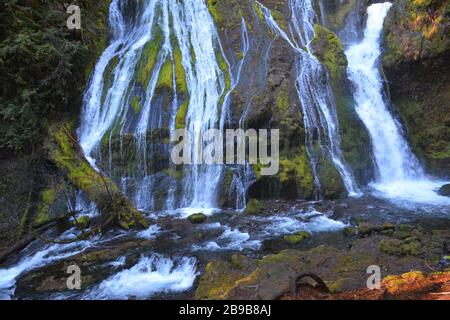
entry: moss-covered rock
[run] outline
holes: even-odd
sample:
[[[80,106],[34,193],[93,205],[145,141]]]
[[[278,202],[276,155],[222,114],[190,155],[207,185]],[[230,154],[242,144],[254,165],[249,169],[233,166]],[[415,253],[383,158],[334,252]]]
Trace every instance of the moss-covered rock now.
[[[190,215],[188,218],[189,221],[194,224],[199,224],[204,223],[207,219],[206,215],[205,215],[202,213],[197,213]]]
[[[378,224],[374,224],[366,222],[360,222],[358,225],[358,233],[363,236],[367,235],[371,235],[379,233],[386,234],[392,234],[394,231],[395,227],[394,225],[390,223]]]
[[[393,255],[400,256],[405,256],[410,255],[415,256],[419,256],[423,254],[423,250],[422,245],[419,239],[412,237],[404,240],[398,240],[394,239],[386,240],[382,240],[380,243],[380,251]]]
[[[330,71],[331,77],[336,79],[344,77],[346,73],[347,61],[344,51],[343,45],[339,38],[336,34],[320,25],[317,24],[314,26],[315,36],[311,43],[314,53],[323,64],[327,66]]]
[[[261,213],[262,211],[262,205],[260,201],[256,199],[252,198],[248,201],[245,211],[246,214],[255,215],[257,215]]]
[[[283,238],[284,240],[290,244],[296,245],[311,237],[311,235],[310,233],[305,231],[302,231],[295,234],[289,235],[285,235]]]

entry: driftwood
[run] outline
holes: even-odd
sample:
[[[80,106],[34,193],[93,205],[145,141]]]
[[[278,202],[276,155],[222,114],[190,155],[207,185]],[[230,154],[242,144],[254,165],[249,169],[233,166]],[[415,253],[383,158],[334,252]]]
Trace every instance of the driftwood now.
[[[5,262],[8,257],[14,254],[19,252],[28,246],[32,242],[35,240],[40,239],[47,242],[52,242],[54,241],[43,239],[40,234],[64,220],[77,214],[79,212],[69,212],[62,216],[53,218],[47,222],[43,225],[35,229],[30,231],[30,232],[27,236],[23,238],[18,240],[15,244],[0,252],[0,264]]]
[[[298,295],[299,291],[300,283],[301,285],[300,280],[304,279],[305,278],[310,278],[315,281],[316,285],[314,287],[319,290],[323,291],[325,293],[331,293],[329,289],[325,283],[318,275],[311,273],[299,273],[294,276],[292,281],[291,282],[289,289],[285,290],[275,297],[275,300],[280,300],[283,296],[288,295],[295,297]]]
[[[304,278],[310,278],[316,282],[316,284],[315,288],[324,292],[325,293],[331,293],[329,289],[325,283],[320,277],[315,274],[310,273],[306,273],[304,274],[297,274],[294,278],[291,284],[290,289],[290,293],[295,296],[299,293],[299,289],[300,281]]]

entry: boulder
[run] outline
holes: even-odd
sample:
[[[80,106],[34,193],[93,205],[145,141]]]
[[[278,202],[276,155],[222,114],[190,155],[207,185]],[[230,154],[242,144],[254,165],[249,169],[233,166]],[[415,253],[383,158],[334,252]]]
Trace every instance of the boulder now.
[[[444,196],[450,197],[450,184],[445,184],[447,185],[443,185],[439,190],[438,193],[439,195]]]
[[[205,215],[202,213],[197,213],[190,215],[188,218],[189,221],[194,224],[199,224],[204,223],[207,219],[206,215]]]

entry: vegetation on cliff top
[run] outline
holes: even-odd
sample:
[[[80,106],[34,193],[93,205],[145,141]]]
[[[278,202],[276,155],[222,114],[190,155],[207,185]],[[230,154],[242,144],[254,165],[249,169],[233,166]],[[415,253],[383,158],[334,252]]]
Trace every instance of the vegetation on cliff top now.
[[[387,18],[385,24],[385,43],[386,53],[383,58],[383,63],[387,66],[395,68],[397,64],[404,62],[415,61],[422,59],[432,58],[440,55],[449,49],[450,41],[450,27],[449,20],[450,6],[447,0],[402,0],[395,3],[393,8]]]
[[[80,105],[81,94],[86,80],[83,66],[87,66],[91,60],[95,60],[97,53],[105,44],[106,27],[105,23],[109,1],[77,1],[83,13],[82,31],[70,31],[66,26],[67,17],[65,0],[45,1],[5,0],[0,5],[0,74],[2,74],[2,85],[0,89],[0,117],[2,124],[0,128],[0,149],[9,152],[18,152],[25,149],[30,149],[34,144],[42,141],[48,120],[62,113],[76,112]]]

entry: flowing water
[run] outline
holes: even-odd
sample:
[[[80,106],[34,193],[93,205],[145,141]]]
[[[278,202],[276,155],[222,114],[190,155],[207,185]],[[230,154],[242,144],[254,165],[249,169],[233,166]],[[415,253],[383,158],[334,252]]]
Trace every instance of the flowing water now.
[[[315,179],[316,188],[320,191],[320,182],[317,170],[318,162],[318,156],[314,150],[315,142],[319,144],[320,148],[331,160],[341,177],[349,195],[356,196],[361,194],[351,170],[345,162],[340,146],[339,126],[335,108],[335,102],[328,75],[325,69],[313,54],[310,46],[315,34],[314,30],[315,14],[312,1],[289,0],[289,5],[291,12],[291,20],[289,26],[290,36],[282,29],[272,16],[271,12],[263,4],[258,3],[265,16],[266,21],[273,31],[287,41],[292,48],[297,52],[298,57],[296,62],[297,80],[296,87],[301,104],[306,132],[306,144]]]
[[[113,135],[120,136],[122,149],[125,137],[136,142],[133,151],[137,152],[136,160],[126,165],[135,167],[131,176],[121,173],[122,187],[140,209],[172,209],[181,207],[198,208],[217,208],[217,186],[222,176],[222,165],[202,165],[202,151],[204,144],[199,137],[210,128],[223,128],[228,115],[229,93],[237,80],[230,76],[229,64],[222,49],[213,20],[203,0],[153,0],[135,3],[125,0],[114,0],[111,5],[110,21],[112,36],[112,42],[99,59],[84,99],[81,124],[79,131],[80,143],[93,166],[101,157],[101,145],[103,140],[109,138],[109,154],[111,159]],[[154,156],[162,152],[160,143],[153,138],[153,132],[168,128],[170,134],[177,127],[183,126],[193,137],[191,152],[192,165],[184,165],[183,180],[180,184],[149,169],[149,163],[154,161]],[[154,195],[159,183],[169,190],[165,203],[157,205]],[[172,92],[166,93],[174,98],[165,106],[161,101],[161,79],[165,80],[165,84]],[[110,173],[114,174],[114,165],[110,159]],[[169,170],[176,171],[167,159]],[[164,154],[170,154],[167,145]]]
[[[378,176],[376,180],[372,185],[380,195],[408,205],[415,203],[445,205],[449,205],[450,201],[448,197],[439,196],[435,191],[446,182],[432,179],[426,176],[422,167],[418,160],[412,152],[404,136],[401,125],[390,112],[387,99],[384,94],[383,83],[379,69],[379,58],[381,54],[381,47],[380,43],[384,20],[392,4],[387,2],[370,5],[368,9],[368,17],[362,41],[347,48],[346,53],[348,61],[348,76],[354,85],[354,95],[356,103],[356,111],[366,127],[371,137]]]

